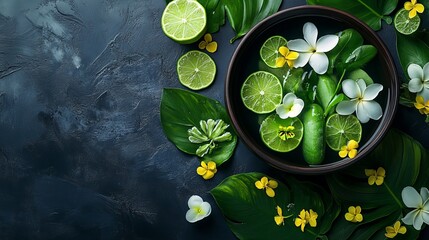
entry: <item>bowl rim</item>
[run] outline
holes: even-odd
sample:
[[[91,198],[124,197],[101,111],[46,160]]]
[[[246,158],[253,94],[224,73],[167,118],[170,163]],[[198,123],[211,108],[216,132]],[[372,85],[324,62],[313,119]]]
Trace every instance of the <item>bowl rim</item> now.
[[[254,26],[243,38],[235,50],[229,63],[224,88],[225,105],[232,124],[238,135],[242,139],[246,146],[260,158],[273,167],[280,170],[294,174],[313,175],[330,173],[347,167],[363,158],[375,148],[385,136],[392,123],[397,110],[398,104],[399,87],[398,78],[396,67],[391,54],[384,42],[377,34],[377,33],[361,20],[350,14],[334,8],[314,5],[303,5],[282,10],[266,18]],[[362,35],[366,41],[371,40],[371,44],[375,44],[379,54],[381,54],[381,59],[386,62],[386,72],[391,77],[387,95],[386,107],[378,125],[375,131],[365,144],[360,147],[358,156],[352,159],[346,158],[335,162],[317,165],[302,166],[290,164],[284,161],[276,160],[276,157],[269,154],[257,144],[246,134],[244,129],[239,124],[235,111],[235,106],[232,97],[229,93],[232,91],[230,86],[232,71],[233,68],[240,51],[247,42],[252,40],[266,25],[279,20],[284,20],[295,17],[300,17],[300,15],[323,17],[329,19],[335,20],[350,25]]]

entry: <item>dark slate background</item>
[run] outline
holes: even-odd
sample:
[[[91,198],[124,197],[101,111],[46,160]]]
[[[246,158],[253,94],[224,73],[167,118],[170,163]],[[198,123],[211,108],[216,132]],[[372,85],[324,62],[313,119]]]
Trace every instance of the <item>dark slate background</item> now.
[[[240,142],[231,161],[222,166],[213,180],[205,181],[195,173],[198,160],[177,150],[165,137],[160,125],[159,108],[162,89],[166,87],[182,87],[177,80],[175,67],[177,59],[188,50],[196,49],[196,45],[182,46],[164,36],[160,27],[160,18],[166,2],[158,0],[0,0],[0,239],[143,239],[147,240],[170,239],[236,239],[227,227],[213,199],[208,192],[226,177],[237,173],[255,171],[281,177],[281,173],[269,167],[255,156]],[[230,44],[233,33],[228,24],[213,36],[219,45],[219,51],[212,55],[218,68],[215,84],[200,93],[223,102],[223,86],[229,60],[239,41]],[[412,135],[428,148],[429,127],[423,123],[424,118],[412,109],[400,108],[394,126]],[[213,211],[210,217],[195,224],[186,223],[187,199],[196,193],[212,204]],[[379,32],[396,58],[393,27],[383,24],[383,30]],[[285,0],[282,9],[305,4],[304,0]]]

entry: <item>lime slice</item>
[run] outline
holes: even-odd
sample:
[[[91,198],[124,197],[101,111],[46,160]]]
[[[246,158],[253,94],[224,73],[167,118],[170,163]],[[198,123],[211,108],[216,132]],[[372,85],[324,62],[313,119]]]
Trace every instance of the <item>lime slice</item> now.
[[[331,149],[335,151],[340,151],[341,147],[346,145],[349,140],[354,140],[358,142],[360,141],[362,132],[362,128],[360,123],[358,119],[353,115],[349,115],[345,116],[337,114],[333,114],[327,119],[325,128],[326,138],[326,143]]]
[[[193,50],[186,53],[180,57],[177,63],[177,70],[180,83],[185,86],[193,90],[199,90],[208,87],[214,80],[216,72],[216,67],[215,63],[210,56],[203,52],[197,50]]]
[[[278,152],[288,152],[293,150],[298,147],[302,139],[303,133],[303,125],[299,118],[292,118],[282,119],[275,114],[272,114],[265,119],[262,123],[260,129],[260,134],[263,142],[271,149]]]
[[[397,12],[397,13],[394,18],[394,25],[396,30],[400,33],[405,35],[409,35],[417,31],[419,27],[421,21],[419,16],[417,14],[414,18],[409,18],[409,12],[403,8]]]
[[[287,40],[284,37],[280,36],[273,36],[269,38],[263,43],[263,44],[260,50],[260,56],[263,61],[270,67],[273,68],[277,68],[276,65],[276,59],[280,56],[278,50],[281,46],[285,46],[287,44]]]
[[[201,38],[205,32],[207,22],[205,9],[198,1],[194,0],[174,0],[169,3],[164,10],[161,20],[161,23],[163,31],[168,37],[179,43],[183,44],[187,44],[195,42]]]
[[[271,73],[263,71],[259,71],[251,74],[245,81],[241,89],[241,97],[244,104],[248,109],[258,114],[269,113],[275,110],[276,107],[281,103],[282,99],[282,86],[279,80],[276,76]]]

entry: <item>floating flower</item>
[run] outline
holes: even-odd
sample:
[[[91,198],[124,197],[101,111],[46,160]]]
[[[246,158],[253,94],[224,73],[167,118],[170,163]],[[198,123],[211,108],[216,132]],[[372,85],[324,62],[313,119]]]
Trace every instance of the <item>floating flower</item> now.
[[[216,172],[217,172],[216,163],[212,161],[210,161],[207,163],[206,163],[203,161],[201,161],[201,166],[197,168],[197,174],[201,176],[206,180],[213,178]]]
[[[284,119],[289,118],[296,117],[300,114],[304,107],[304,101],[296,96],[294,93],[288,93],[284,96],[283,101],[283,103],[276,107],[276,112],[279,116],[280,118]]]
[[[385,176],[385,170],[383,167],[379,167],[377,170],[373,169],[365,169],[365,174],[368,178],[368,184],[370,185],[374,185],[374,182],[377,186],[381,186],[379,185],[383,184]]]
[[[424,5],[417,3],[417,0],[411,0],[410,2],[408,1],[404,3],[404,7],[408,12],[409,10],[409,18],[413,18],[417,15],[417,11],[419,13],[423,13],[424,9]]]
[[[395,238],[398,233],[401,234],[405,234],[407,230],[405,226],[401,226],[401,225],[400,221],[396,221],[393,226],[388,226],[384,229],[386,230],[385,236],[388,238]]]
[[[429,62],[425,64],[423,68],[416,64],[410,64],[407,69],[408,74],[411,80],[409,81],[408,86],[409,91],[413,93],[417,93],[417,96],[422,96],[426,102],[427,101],[429,100]]]
[[[339,152],[339,156],[342,158],[344,158],[348,156],[350,159],[354,158],[357,154],[357,148],[359,147],[358,142],[355,141],[355,140],[352,140],[348,141],[347,145],[341,147],[341,149]]]
[[[275,192],[273,189],[277,188],[278,184],[277,181],[273,180],[268,180],[268,178],[266,177],[262,177],[260,181],[256,181],[255,184],[255,186],[259,189],[265,189],[266,193],[269,197],[273,197],[275,196]]]
[[[202,50],[206,49],[208,52],[212,53],[216,52],[217,48],[217,42],[213,41],[212,36],[210,33],[206,33],[204,36],[204,40],[203,40],[199,43],[198,47]]]
[[[422,96],[416,96],[416,102],[414,104],[415,108],[418,109],[421,114],[429,115],[429,100],[427,100],[425,104],[424,99]]]
[[[189,209],[186,214],[186,220],[191,223],[197,222],[198,221],[210,215],[211,211],[211,206],[208,202],[204,202],[202,198],[198,195],[194,195],[190,197],[188,201],[188,205]]]
[[[316,26],[310,22],[306,22],[303,27],[303,33],[304,39],[290,40],[287,45],[290,50],[297,51],[299,54],[298,58],[295,61],[295,67],[302,67],[309,63],[316,73],[320,74],[324,74],[327,70],[329,65],[329,59],[325,53],[333,49],[337,44],[340,38],[336,35],[326,35],[321,37],[317,40],[318,34],[318,30]]]
[[[287,47],[283,46],[281,46],[278,50],[281,56],[276,59],[276,67],[282,68],[280,67],[282,67],[287,63],[290,69],[291,68],[294,66],[294,61],[298,58],[299,54],[299,53],[292,51],[290,51]]]
[[[295,137],[295,133],[292,131],[296,129],[295,128],[294,126],[290,126],[286,127],[280,125],[279,128],[278,135],[281,140],[286,141],[287,139],[291,139]]]
[[[311,209],[308,211],[307,212],[304,208],[300,213],[298,217],[298,218],[295,219],[295,225],[296,227],[300,227],[302,232],[304,232],[304,231],[306,224],[308,224],[312,227],[316,227],[317,225],[317,220],[318,214]]]
[[[345,214],[345,218],[347,221],[354,222],[362,222],[363,220],[363,215],[361,213],[361,207],[359,206],[353,207],[355,206],[351,206],[348,208],[348,212]]]
[[[402,220],[404,224],[411,225],[417,230],[420,230],[423,224],[424,223],[429,224],[429,190],[423,186],[420,191],[420,195],[413,187],[407,186],[402,191],[402,199],[405,205],[409,208],[416,208],[408,213]]]
[[[383,89],[382,85],[377,83],[371,84],[367,86],[363,79],[356,80],[347,79],[342,82],[342,87],[344,94],[351,100],[346,100],[339,103],[336,108],[337,113],[341,115],[349,115],[356,111],[356,115],[361,123],[365,123],[372,119],[377,120],[381,118],[382,114],[382,110],[380,105],[374,100],[377,96],[379,92]]]

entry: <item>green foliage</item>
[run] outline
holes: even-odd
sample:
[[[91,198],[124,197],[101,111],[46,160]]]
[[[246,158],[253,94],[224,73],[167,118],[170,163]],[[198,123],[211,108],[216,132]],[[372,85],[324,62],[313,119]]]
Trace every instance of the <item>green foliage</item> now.
[[[429,47],[426,40],[428,39],[425,34],[421,34],[417,36],[406,36],[401,34],[397,34],[397,40],[396,45],[399,59],[403,70],[406,75],[407,83],[409,79],[407,72],[408,66],[412,63],[420,65],[422,68],[429,60]]]
[[[385,20],[389,25],[392,21],[391,17],[388,16],[396,7],[399,1],[395,0],[346,0],[348,1],[340,0],[307,0],[307,3],[311,5],[321,5],[336,8],[344,11],[356,16],[358,18],[363,21],[367,24],[373,29],[377,31],[381,28],[381,20]]]
[[[185,90],[177,89],[164,89],[162,97],[160,111],[162,127],[168,139],[175,144],[177,148],[186,153],[195,155],[200,144],[192,143],[188,140],[188,130],[195,126],[200,127],[200,120],[214,119],[213,120],[221,119],[227,124],[232,125],[225,109],[221,103],[215,100],[210,99],[202,95]],[[232,134],[232,139],[229,141],[219,142],[210,154],[206,155],[201,159],[206,161],[210,160],[216,162],[217,165],[220,165],[231,157],[236,145],[237,137],[231,125],[230,126],[225,130]]]

